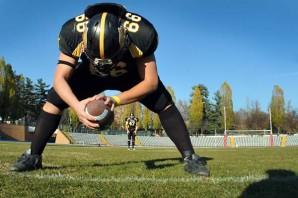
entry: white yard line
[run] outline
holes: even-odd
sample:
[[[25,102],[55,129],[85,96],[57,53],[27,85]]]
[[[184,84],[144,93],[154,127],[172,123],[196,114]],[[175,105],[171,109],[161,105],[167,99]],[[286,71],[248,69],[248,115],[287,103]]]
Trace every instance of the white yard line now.
[[[269,178],[265,176],[243,176],[235,177],[237,176],[231,177],[211,177],[207,178],[203,177],[176,177],[178,178],[172,177],[157,177],[159,178],[151,177],[138,177],[134,176],[128,177],[130,176],[116,177],[113,176],[109,177],[94,177],[90,178],[86,177],[77,177],[68,175],[60,174],[47,175],[41,174],[13,174],[14,176],[41,179],[58,180],[86,182],[100,182],[104,183],[115,182],[119,183],[136,182],[143,182],[166,183],[188,183],[195,182],[212,183],[216,184],[226,182],[238,183],[251,182],[256,182]],[[297,177],[285,177],[283,178],[274,178],[269,180],[284,181],[289,181],[297,179]]]

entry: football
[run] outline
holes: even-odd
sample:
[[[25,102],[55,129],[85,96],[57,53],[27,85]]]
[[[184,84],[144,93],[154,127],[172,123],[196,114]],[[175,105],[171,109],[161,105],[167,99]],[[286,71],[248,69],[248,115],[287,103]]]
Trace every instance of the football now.
[[[100,129],[104,129],[110,126],[112,123],[114,119],[114,112],[110,110],[112,109],[104,103],[104,100],[94,100],[87,103],[85,110],[88,114],[96,117],[96,122],[99,123],[100,127]]]

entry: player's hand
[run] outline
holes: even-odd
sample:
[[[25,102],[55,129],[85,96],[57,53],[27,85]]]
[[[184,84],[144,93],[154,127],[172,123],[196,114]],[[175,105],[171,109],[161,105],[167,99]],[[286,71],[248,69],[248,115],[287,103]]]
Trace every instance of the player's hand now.
[[[94,122],[96,121],[96,119],[95,117],[90,115],[85,112],[85,108],[88,102],[95,100],[95,96],[88,98],[81,101],[80,101],[74,109],[81,123],[82,123],[87,127],[91,129],[94,129],[99,127],[99,124]]]
[[[115,105],[116,107],[115,102],[111,97],[100,94],[98,95],[96,95],[94,96],[96,100],[101,99],[102,99],[106,102],[104,103],[111,108],[111,111],[114,111]]]

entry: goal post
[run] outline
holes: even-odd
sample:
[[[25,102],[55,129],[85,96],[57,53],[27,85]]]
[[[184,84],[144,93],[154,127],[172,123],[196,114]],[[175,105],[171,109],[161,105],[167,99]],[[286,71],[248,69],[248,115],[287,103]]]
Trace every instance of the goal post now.
[[[269,135],[269,144],[270,146],[274,146],[274,143],[272,131],[272,121],[271,112],[271,108],[268,109],[269,119],[269,123],[270,129],[235,129],[231,130],[227,129],[226,116],[226,109],[224,105],[224,142],[224,147],[227,147],[228,141],[228,136],[231,135]]]

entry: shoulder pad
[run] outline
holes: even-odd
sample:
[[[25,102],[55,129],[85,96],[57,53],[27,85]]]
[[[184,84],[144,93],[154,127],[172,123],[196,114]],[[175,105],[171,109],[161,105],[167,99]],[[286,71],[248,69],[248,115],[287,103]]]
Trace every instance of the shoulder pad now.
[[[124,16],[127,11],[125,7],[119,4],[113,3],[96,3],[98,4],[94,4],[87,7],[84,12],[86,17],[90,18],[96,14],[103,12],[108,12],[120,17]]]

